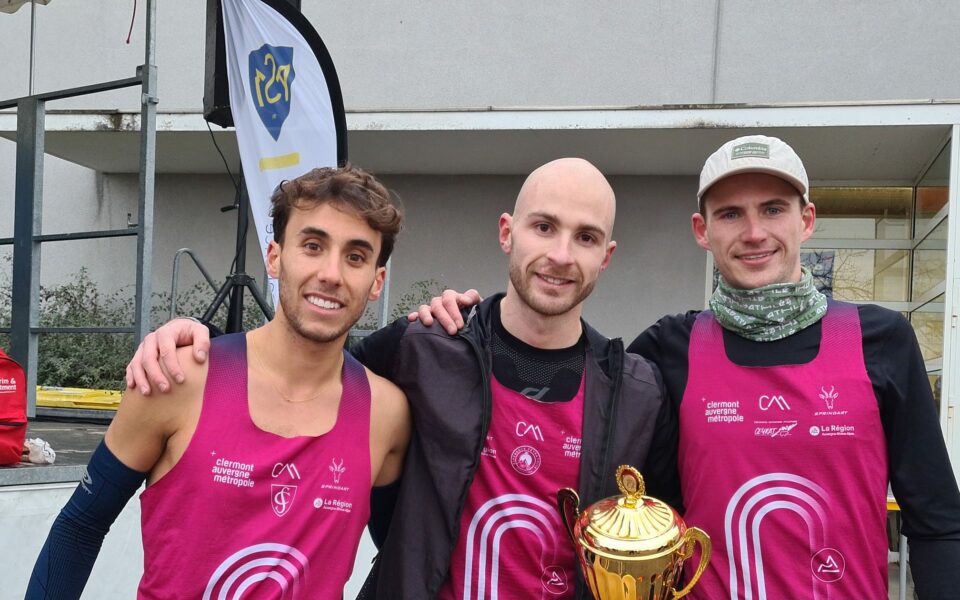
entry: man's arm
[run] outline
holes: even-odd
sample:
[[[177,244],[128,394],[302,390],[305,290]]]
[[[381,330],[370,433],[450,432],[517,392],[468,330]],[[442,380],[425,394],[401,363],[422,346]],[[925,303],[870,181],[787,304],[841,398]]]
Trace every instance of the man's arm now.
[[[866,358],[875,365],[880,365],[884,386],[879,390],[881,415],[887,441],[887,450],[891,485],[903,515],[903,532],[909,539],[912,572],[918,598],[956,598],[960,585],[960,495],[947,452],[922,356],[911,326],[897,314],[894,327],[886,326],[888,333],[883,343],[876,345],[877,354]],[[862,312],[865,333],[871,328],[871,315]]]
[[[137,390],[127,390],[105,437],[92,456],[83,479],[56,519],[34,567],[26,594],[27,600],[79,598],[88,579],[106,534],[128,501],[140,487],[147,475],[164,453],[167,439],[176,432],[183,418],[184,407],[177,400],[184,392],[172,394],[175,402],[151,403]],[[188,386],[182,390],[193,390]]]
[[[80,598],[107,532],[128,501],[144,481],[146,474],[129,468],[112,454],[102,441],[91,458],[83,478],[71,498],[58,515],[36,561],[25,595],[26,600],[64,600]]]

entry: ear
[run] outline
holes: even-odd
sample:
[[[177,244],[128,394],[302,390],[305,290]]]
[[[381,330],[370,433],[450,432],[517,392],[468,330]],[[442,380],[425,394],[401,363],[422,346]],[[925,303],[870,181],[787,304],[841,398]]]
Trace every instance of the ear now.
[[[282,249],[280,245],[274,240],[270,240],[267,250],[267,272],[269,276],[275,279],[279,279],[281,271],[280,266],[280,256]]]
[[[710,249],[709,239],[706,222],[704,216],[698,212],[694,212],[691,218],[691,226],[693,235],[698,245],[702,248],[709,251]]]
[[[375,278],[372,284],[368,298],[369,301],[377,301],[381,295],[385,281],[386,267],[377,267]]]
[[[803,206],[801,215],[803,226],[801,237],[801,242],[805,241],[810,238],[815,229],[816,213],[816,209],[814,204],[807,202],[805,206]]]
[[[504,213],[500,216],[499,223],[499,241],[501,248],[505,254],[510,254],[512,242],[511,241],[512,221],[513,217],[508,213]]]
[[[612,241],[608,243],[606,250],[605,256],[600,266],[600,272],[604,271],[609,265],[611,261],[613,254],[617,247],[617,241]]]

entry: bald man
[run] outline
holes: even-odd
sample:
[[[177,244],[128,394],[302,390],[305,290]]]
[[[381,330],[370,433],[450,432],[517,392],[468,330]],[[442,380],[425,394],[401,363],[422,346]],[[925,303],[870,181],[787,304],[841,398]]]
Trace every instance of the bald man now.
[[[598,169],[582,159],[564,158],[534,170],[522,186],[513,212],[499,217],[499,243],[509,262],[508,290],[480,303],[458,335],[403,319],[367,338],[354,354],[372,370],[396,383],[409,398],[414,426],[397,501],[377,565],[364,590],[368,598],[512,599],[589,597],[576,573],[574,552],[556,510],[556,491],[564,486],[577,489],[585,505],[618,492],[613,475],[618,464],[633,464],[646,475],[649,494],[677,503],[679,496],[676,462],[677,426],[665,401],[661,378],[648,361],[624,352],[622,341],[607,339],[581,320],[582,306],[617,248],[612,236],[616,205],[613,190]],[[130,384],[149,385],[141,368],[157,373],[157,345],[165,352],[182,336],[203,345],[207,329],[181,322],[169,324],[146,342],[143,365],[131,363]]]

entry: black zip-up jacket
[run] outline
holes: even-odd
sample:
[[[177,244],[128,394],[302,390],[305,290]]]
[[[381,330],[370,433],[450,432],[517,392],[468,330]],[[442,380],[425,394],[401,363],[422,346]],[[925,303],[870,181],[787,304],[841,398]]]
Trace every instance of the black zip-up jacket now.
[[[491,417],[490,369],[491,312],[503,296],[497,295],[479,304],[462,331],[451,337],[439,326],[425,327],[419,323],[407,324],[405,317],[367,338],[353,352],[370,369],[396,383],[406,394],[411,406],[414,430],[405,461],[399,495],[377,562],[360,598],[423,600],[435,598],[447,576],[460,531],[461,515],[479,460]],[[652,363],[624,351],[621,339],[609,340],[583,322],[587,340],[582,445],[578,491],[582,509],[600,499],[618,493],[614,473],[618,465],[630,464],[641,470],[647,482],[647,494],[678,506],[680,497],[676,463],[677,422],[666,398],[660,375]],[[590,598],[579,576],[576,598]],[[375,520],[389,513],[389,507],[373,506]]]

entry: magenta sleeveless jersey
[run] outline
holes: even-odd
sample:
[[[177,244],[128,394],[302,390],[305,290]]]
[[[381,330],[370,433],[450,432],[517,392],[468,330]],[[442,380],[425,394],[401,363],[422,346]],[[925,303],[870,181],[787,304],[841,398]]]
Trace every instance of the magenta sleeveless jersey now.
[[[818,355],[810,363],[775,367],[743,367],[733,364],[725,353],[722,330],[710,311],[699,314],[690,339],[689,378],[681,406],[679,464],[688,525],[702,527],[712,537],[713,553],[708,569],[692,592],[694,598],[801,599],[887,598],[887,544],[885,530],[887,471],[885,441],[877,401],[865,368],[857,307],[831,302],[822,323],[822,336]],[[696,558],[686,564],[688,579]]]
[[[584,388],[582,379],[578,394],[569,402],[545,403],[530,399],[505,387],[491,378],[493,405],[491,423],[475,477],[470,487],[461,519],[459,539],[451,563],[450,572],[438,595],[439,600],[524,600],[573,598],[575,579],[575,560],[572,543],[567,536],[556,507],[556,491],[563,487],[576,488],[579,472]]]
[[[370,389],[363,366],[345,352],[342,374],[343,390],[336,422],[331,432],[318,437],[285,438],[260,430],[250,419],[247,398],[246,336],[241,334],[219,337],[212,343],[202,409],[197,428],[184,454],[173,469],[141,494],[144,572],[137,595],[142,599],[174,598],[263,600],[270,599],[338,599],[352,570],[358,542],[369,515],[371,476],[369,449]]]

